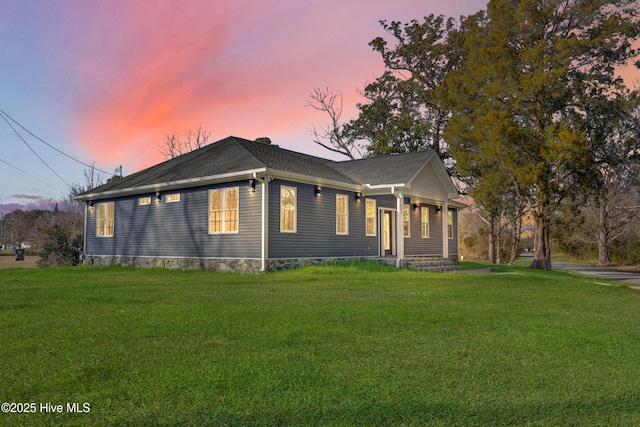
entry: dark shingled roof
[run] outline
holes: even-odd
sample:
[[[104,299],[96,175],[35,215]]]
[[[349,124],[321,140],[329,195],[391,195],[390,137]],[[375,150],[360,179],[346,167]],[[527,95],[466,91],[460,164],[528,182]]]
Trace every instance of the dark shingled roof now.
[[[299,174],[317,178],[351,184],[369,184],[373,185],[405,183],[423,166],[434,152],[428,151],[401,154],[351,161],[337,162],[280,148],[276,146],[263,144],[236,137],[229,137],[222,140],[128,176],[113,181],[82,194],[93,194],[111,191],[117,191],[185,180],[209,177],[255,169],[266,168],[276,171]]]
[[[399,154],[348,161],[334,163],[332,166],[335,170],[342,172],[358,182],[364,184],[376,185],[405,183],[409,181],[429,159],[434,153],[432,150]]]

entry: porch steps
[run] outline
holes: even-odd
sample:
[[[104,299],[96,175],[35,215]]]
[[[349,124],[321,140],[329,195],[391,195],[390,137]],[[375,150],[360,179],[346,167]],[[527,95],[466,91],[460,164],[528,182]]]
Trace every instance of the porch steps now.
[[[455,265],[452,260],[442,258],[425,256],[427,257],[410,257],[405,259],[402,266],[408,269],[432,272],[451,272],[461,270],[461,267]]]

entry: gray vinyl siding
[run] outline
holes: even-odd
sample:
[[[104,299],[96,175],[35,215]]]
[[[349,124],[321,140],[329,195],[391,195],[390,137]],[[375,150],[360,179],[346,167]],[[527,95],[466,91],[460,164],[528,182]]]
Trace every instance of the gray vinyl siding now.
[[[397,207],[397,204],[396,197],[392,195],[385,195],[381,196],[368,196],[366,197],[376,199],[377,203],[377,208],[380,208],[391,209],[395,211]]]
[[[231,258],[260,258],[260,231],[261,189],[258,184],[254,193],[249,191],[247,181],[233,183],[171,191],[162,194],[161,204],[156,202],[155,194],[146,194],[94,202],[94,208],[88,210],[86,243],[87,255],[151,256],[164,257]],[[209,189],[239,187],[239,222],[238,233],[220,234],[209,234]],[[99,203],[115,201],[114,225],[114,237],[96,237],[96,207]],[[178,202],[165,203],[166,194],[180,193],[182,199]],[[151,197],[152,201],[150,205],[138,206],[138,197]]]
[[[361,197],[359,201],[355,201],[355,192],[339,190],[327,187],[322,187],[320,196],[315,196],[315,186],[281,180],[275,180],[269,183],[269,258],[331,257],[362,256],[376,256],[378,252],[378,243],[377,236],[366,236],[365,227],[366,220],[365,213],[365,197]],[[297,198],[297,232],[293,233],[280,232],[280,190],[282,185],[296,188]],[[348,196],[348,235],[336,235],[336,194],[343,194]]]
[[[410,238],[405,238],[404,244],[405,246],[405,255],[435,255],[442,256],[442,222],[443,216],[441,212],[436,212],[436,206],[428,206],[429,210],[429,238],[422,238],[421,221],[421,211],[420,207],[416,210],[412,204],[410,210]]]

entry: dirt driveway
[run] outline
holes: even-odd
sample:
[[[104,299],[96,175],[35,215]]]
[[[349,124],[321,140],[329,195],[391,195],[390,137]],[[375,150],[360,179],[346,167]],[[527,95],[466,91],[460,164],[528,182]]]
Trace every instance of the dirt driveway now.
[[[25,256],[25,261],[16,261],[14,256],[0,256],[0,269],[5,268],[37,268],[37,262],[40,258],[37,256]]]

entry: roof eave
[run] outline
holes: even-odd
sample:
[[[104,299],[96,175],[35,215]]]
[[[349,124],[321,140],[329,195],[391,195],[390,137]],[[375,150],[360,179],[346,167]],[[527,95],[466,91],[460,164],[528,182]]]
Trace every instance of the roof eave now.
[[[87,193],[73,197],[79,201],[103,199],[137,194],[141,194],[160,191],[168,191],[178,189],[195,187],[223,182],[228,182],[234,179],[249,179],[258,174],[266,172],[266,168],[258,168],[217,175],[179,180],[162,183],[157,183],[140,186],[94,193]]]
[[[449,207],[459,209],[464,209],[469,207],[469,205],[456,200],[449,200],[448,205]]]
[[[324,186],[345,190],[354,191],[362,191],[363,184],[357,183],[350,183],[322,178],[304,174],[283,171],[275,169],[267,169],[266,174],[275,178],[308,184]]]

